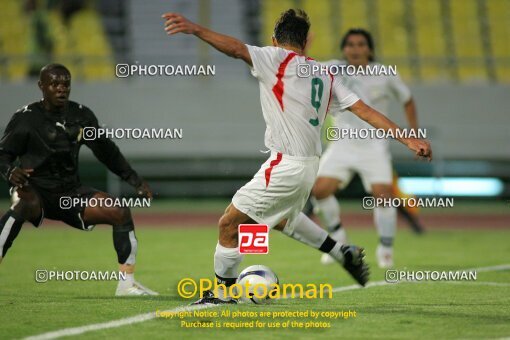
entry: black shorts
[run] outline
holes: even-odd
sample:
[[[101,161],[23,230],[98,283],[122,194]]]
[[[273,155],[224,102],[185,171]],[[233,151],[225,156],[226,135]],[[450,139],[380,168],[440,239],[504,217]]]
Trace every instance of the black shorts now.
[[[36,227],[40,226],[45,218],[55,220],[61,221],[75,228],[82,230],[89,231],[93,229],[94,225],[85,225],[83,218],[84,206],[68,207],[63,203],[66,199],[66,197],[73,198],[77,197],[87,199],[93,197],[95,193],[100,192],[99,190],[89,187],[81,186],[74,189],[56,193],[45,190],[35,186],[31,186],[39,197],[42,209],[41,214],[36,220],[30,221]]]

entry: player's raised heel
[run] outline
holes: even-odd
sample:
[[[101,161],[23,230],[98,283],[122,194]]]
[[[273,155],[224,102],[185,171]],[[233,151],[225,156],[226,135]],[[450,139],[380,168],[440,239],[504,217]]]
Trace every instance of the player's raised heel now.
[[[139,282],[135,281],[131,284],[133,285],[126,286],[120,283],[119,284],[116,291],[115,295],[118,296],[156,296],[160,294],[142,285]]]
[[[368,265],[364,261],[365,254],[364,253],[364,249],[353,245],[343,245],[341,248],[344,257],[344,261],[343,266],[360,285],[364,286],[368,282],[369,276],[369,269]]]
[[[236,299],[224,300],[217,298],[211,290],[207,290],[200,299],[190,305],[212,304],[237,304],[237,303]]]
[[[327,254],[322,254],[320,262],[324,265],[329,265],[335,263],[336,261],[331,255]]]

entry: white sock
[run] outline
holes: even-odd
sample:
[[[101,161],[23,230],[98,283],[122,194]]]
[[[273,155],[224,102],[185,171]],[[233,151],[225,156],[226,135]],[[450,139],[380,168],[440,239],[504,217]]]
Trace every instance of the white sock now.
[[[340,223],[340,206],[335,196],[332,195],[324,199],[318,200],[312,197],[311,201],[314,206],[317,210],[327,228],[330,232],[334,230]]]
[[[376,207],[374,210],[374,222],[376,226],[380,239],[381,244],[388,247],[392,246],[394,238],[395,238],[397,221],[397,212],[395,208],[389,207]]]
[[[341,251],[341,244],[338,242],[336,242],[336,243],[329,253],[329,255],[336,259],[338,261],[343,264],[344,260],[343,254]]]
[[[224,247],[218,242],[214,256],[214,268],[217,280],[219,284],[223,284],[228,287],[236,282],[238,274],[238,268],[244,256],[240,254],[238,248],[230,248]],[[227,300],[232,299],[226,295],[224,289],[218,288],[218,298],[223,300]]]
[[[126,277],[125,280],[121,278],[120,280],[119,278],[119,287],[131,287],[135,281],[134,278],[134,273],[126,273]]]
[[[292,238],[310,246],[318,250],[324,242],[328,236],[328,233],[304,214],[301,212],[292,223],[292,226],[288,225],[284,228],[283,233]],[[289,232],[290,228],[293,231]]]
[[[347,236],[344,228],[340,228],[330,233],[330,237],[341,244],[347,244]]]
[[[294,239],[321,251],[328,253],[336,259],[343,262],[343,256],[340,250],[340,244],[329,237],[328,233],[304,214],[301,212],[292,223],[292,226],[287,226],[282,232]],[[288,231],[292,228],[292,232]]]
[[[224,247],[218,243],[216,249],[214,256],[214,264],[215,274],[221,278],[230,279],[237,279],[238,273],[238,268],[243,258],[243,255],[239,253],[238,248],[230,248]]]

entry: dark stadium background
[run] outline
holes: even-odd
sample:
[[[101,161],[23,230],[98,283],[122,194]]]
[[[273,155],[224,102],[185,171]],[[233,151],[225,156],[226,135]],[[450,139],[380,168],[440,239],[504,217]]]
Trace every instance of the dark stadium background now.
[[[263,125],[257,85],[242,62],[228,59],[198,40],[182,35],[169,38],[164,34],[161,14],[170,10],[180,12],[214,29],[237,37],[250,44],[269,44],[274,19],[287,7],[300,7],[308,11],[312,24],[312,43],[309,55],[319,60],[340,59],[338,44],[343,32],[352,27],[363,27],[374,33],[377,58],[380,62],[397,65],[398,71],[410,86],[417,103],[421,127],[426,128],[433,146],[435,159],[432,163],[415,162],[412,155],[396,142],[392,143],[395,167],[402,178],[443,178],[492,179],[489,183],[479,182],[484,191],[460,194],[467,197],[497,198],[510,197],[510,118],[508,114],[510,86],[510,17],[510,2],[506,0],[436,0],[292,1],[256,0],[137,1],[107,0],[31,1],[1,0],[0,5],[0,93],[1,111],[0,126],[3,130],[11,116],[19,107],[40,97],[36,84],[37,70],[49,61],[65,63],[73,72],[73,88],[71,98],[92,108],[107,127],[166,127],[183,129],[183,139],[170,141],[115,140],[121,149],[139,172],[148,179],[160,197],[228,197],[254,173],[263,158]],[[116,63],[180,65],[204,64],[215,65],[217,75],[206,77],[145,77],[115,78]],[[118,194],[129,195],[133,192],[99,165],[88,150],[83,150],[81,172],[83,182]],[[364,194],[358,179],[342,195],[352,197]],[[402,108],[394,106],[390,116],[400,123],[405,123]],[[6,184],[1,183],[1,197],[7,197]],[[467,181],[460,185],[468,188],[475,183]],[[436,194],[450,194],[437,190]]]

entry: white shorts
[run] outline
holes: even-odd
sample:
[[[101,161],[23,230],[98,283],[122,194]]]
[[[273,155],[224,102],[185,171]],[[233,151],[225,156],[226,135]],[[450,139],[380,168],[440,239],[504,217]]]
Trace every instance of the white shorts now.
[[[319,164],[319,157],[295,157],[272,152],[270,158],[265,162],[254,176],[252,180],[237,191],[232,200],[232,204],[240,211],[258,223],[265,224],[272,228],[287,218],[287,228],[291,228],[294,220],[302,210],[309,196],[315,181]]]
[[[364,187],[367,192],[372,192],[371,188],[372,184],[392,184],[393,173],[392,168],[392,160],[391,155],[388,149],[383,147],[371,148],[361,148],[348,143],[338,142],[331,142],[328,146],[321,159],[318,173],[318,177],[327,177],[337,179],[341,181],[340,188],[345,188],[349,183],[356,172],[360,175]]]

